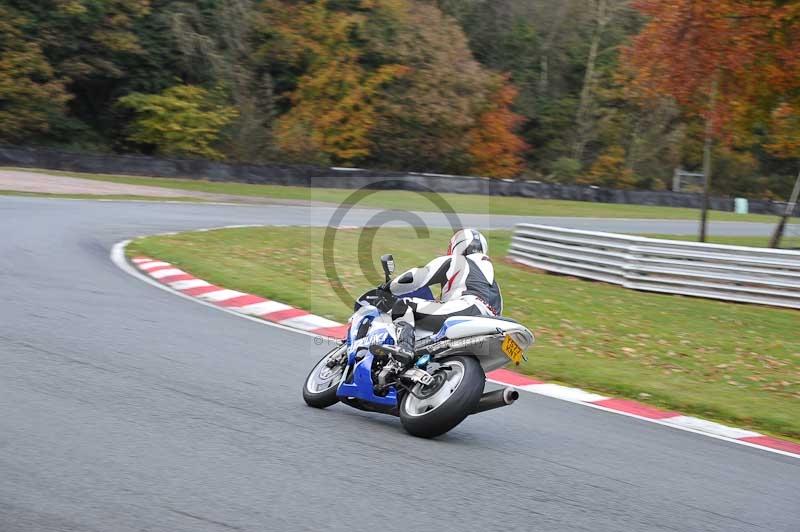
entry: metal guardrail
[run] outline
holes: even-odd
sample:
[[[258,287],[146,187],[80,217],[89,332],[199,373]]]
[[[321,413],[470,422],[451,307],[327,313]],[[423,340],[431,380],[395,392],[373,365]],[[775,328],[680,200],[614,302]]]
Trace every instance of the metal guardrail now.
[[[611,283],[634,289],[800,309],[800,252],[794,251],[664,240],[608,233],[576,230],[535,224],[518,224],[515,229],[509,252],[511,260],[534,268]]]

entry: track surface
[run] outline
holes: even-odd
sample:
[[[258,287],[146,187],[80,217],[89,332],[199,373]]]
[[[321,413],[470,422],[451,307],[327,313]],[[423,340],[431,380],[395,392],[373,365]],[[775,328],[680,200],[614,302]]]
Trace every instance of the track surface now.
[[[307,336],[254,323],[170,295],[127,276],[107,259],[114,242],[141,234],[238,223],[324,223],[326,213],[293,208],[156,205],[0,198],[0,286],[5,302],[0,308],[0,532],[43,531],[405,530],[680,531],[800,530],[800,460],[662,427],[527,393],[515,406],[473,417],[440,441],[409,438],[394,419],[337,406],[322,412],[305,407],[300,397],[300,382],[324,350]]]

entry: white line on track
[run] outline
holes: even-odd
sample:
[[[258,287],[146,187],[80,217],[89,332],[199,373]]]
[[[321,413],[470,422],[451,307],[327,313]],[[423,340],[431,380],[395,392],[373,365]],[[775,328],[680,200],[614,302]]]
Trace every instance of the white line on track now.
[[[131,241],[131,239],[116,243],[111,249],[110,258],[113,263],[125,272],[155,287],[193,302],[245,319],[261,324],[304,335],[311,337],[319,337],[319,335],[285,326],[278,323],[270,322],[251,316],[237,312],[191,296],[184,294],[165,285],[160,283],[136,269],[128,262],[125,256],[125,248]]]

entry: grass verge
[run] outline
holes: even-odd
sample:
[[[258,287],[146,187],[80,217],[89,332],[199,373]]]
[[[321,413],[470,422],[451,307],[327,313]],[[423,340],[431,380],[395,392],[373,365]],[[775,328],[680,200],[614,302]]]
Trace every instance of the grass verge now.
[[[498,231],[488,234],[506,305],[506,314],[531,327],[538,339],[521,371],[543,378],[615,395],[796,439],[800,438],[800,313],[795,311],[633,291],[606,284],[532,272],[504,261],[511,233]],[[352,307],[338,299],[327,277],[321,250],[325,230],[316,228],[246,228],[142,238],[130,244],[128,254],[142,254],[167,260],[210,282],[285,302],[340,321],[348,319]],[[411,229],[336,230],[331,262],[339,273],[342,287],[355,296],[379,282],[377,255],[392,251],[399,269],[416,266],[443,252],[450,233],[444,230],[432,230],[427,238],[418,239]],[[374,237],[372,250],[358,251],[359,241]]]
[[[610,204],[575,201],[444,193],[439,195],[458,213],[483,213],[536,216],[654,219],[698,219],[699,213],[696,209],[635,205]],[[309,200],[341,204],[352,194],[353,190],[269,185],[263,185],[188,179],[125,176],[37,170],[42,173],[125,184],[142,185],[219,194],[280,199]],[[420,201],[420,193],[404,191],[382,191],[360,200],[359,205],[366,207],[409,210],[409,206],[421,211],[440,211],[431,201]],[[771,223],[778,220],[775,216],[750,214],[740,215],[728,212],[710,211],[710,219],[717,221],[742,221]],[[15,168],[13,170],[36,171],[31,169]]]
[[[201,198],[178,196],[166,196],[162,197],[131,195],[104,195],[82,194],[68,194],[46,193],[7,190],[0,190],[0,196],[42,197],[46,198],[69,199],[113,200],[140,201],[161,202],[166,201],[199,202],[203,203],[208,201]]]

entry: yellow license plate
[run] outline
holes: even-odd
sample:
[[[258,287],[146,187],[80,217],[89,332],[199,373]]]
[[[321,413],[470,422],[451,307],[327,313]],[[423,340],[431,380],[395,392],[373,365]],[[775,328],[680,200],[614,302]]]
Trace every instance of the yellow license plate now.
[[[510,336],[506,336],[503,341],[501,345],[501,349],[514,363],[518,365],[522,361],[523,357],[523,350]]]

